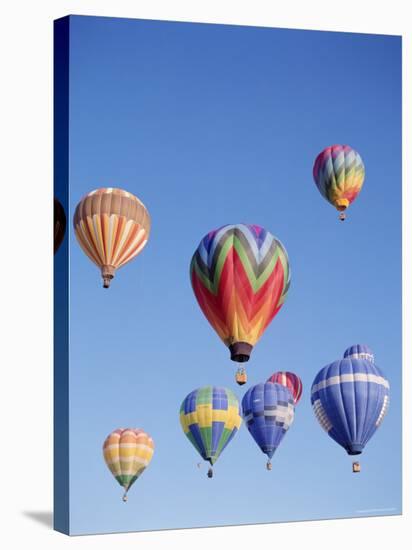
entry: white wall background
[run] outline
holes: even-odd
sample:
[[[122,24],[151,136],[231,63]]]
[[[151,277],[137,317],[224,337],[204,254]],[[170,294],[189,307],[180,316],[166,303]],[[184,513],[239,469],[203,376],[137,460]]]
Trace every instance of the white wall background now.
[[[54,0],[29,1],[15,0],[2,4],[0,20],[0,297],[0,544],[7,549],[34,547],[44,549],[77,548],[167,548],[174,544],[180,548],[222,548],[226,545],[235,545],[239,548],[304,548],[328,549],[406,547],[407,530],[411,525],[410,485],[411,441],[410,407],[408,400],[411,390],[411,316],[407,307],[411,305],[411,190],[407,183],[411,181],[411,57],[412,19],[407,1],[349,0],[340,3],[317,0],[298,1],[188,0],[82,0],[76,1]],[[69,538],[50,530],[52,500],[52,255],[52,19],[71,13],[142,18],[378,33],[403,35],[404,61],[404,243],[404,515],[400,517],[308,522],[272,525]]]

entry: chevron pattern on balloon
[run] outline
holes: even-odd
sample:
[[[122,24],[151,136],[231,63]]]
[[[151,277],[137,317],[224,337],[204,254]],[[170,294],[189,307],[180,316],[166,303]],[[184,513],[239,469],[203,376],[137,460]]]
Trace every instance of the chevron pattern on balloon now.
[[[193,289],[201,309],[224,343],[229,346],[235,342],[245,342],[253,346],[259,339],[265,329],[284,303],[290,284],[290,277],[287,253],[280,241],[262,227],[255,225],[238,224],[224,226],[206,235],[193,256],[191,264],[191,278]]]

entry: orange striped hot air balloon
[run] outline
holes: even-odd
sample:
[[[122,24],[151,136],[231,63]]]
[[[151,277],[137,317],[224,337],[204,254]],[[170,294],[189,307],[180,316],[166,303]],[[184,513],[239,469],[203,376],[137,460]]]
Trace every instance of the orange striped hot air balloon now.
[[[80,246],[86,254],[101,270],[104,288],[108,288],[115,274],[116,270],[130,261],[138,255],[146,244],[149,237],[151,223],[149,214],[143,203],[134,195],[124,190],[115,188],[101,188],[91,192],[81,199],[76,208],[73,221],[75,233]]]
[[[124,489],[123,501],[127,502],[127,492],[133,484],[143,472],[150,462],[152,458],[154,450],[154,444],[153,440],[147,433],[140,429],[128,428],[114,430],[106,439],[103,446],[103,451],[104,459],[109,469],[117,481]]]

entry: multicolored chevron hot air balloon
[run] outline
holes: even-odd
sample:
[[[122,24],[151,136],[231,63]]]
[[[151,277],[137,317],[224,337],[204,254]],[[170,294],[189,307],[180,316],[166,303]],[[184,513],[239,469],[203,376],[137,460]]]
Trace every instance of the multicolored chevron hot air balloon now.
[[[295,406],[299,401],[301,397],[303,388],[301,379],[295,374],[291,372],[287,371],[281,372],[275,372],[266,382],[276,383],[280,384],[288,388],[292,395],[294,400]]]
[[[370,361],[374,364],[374,354],[371,348],[364,344],[356,344],[351,346],[345,350],[344,354],[344,358],[365,359]]]
[[[313,175],[316,185],[322,196],[336,208],[340,213],[340,219],[343,221],[346,217],[344,212],[357,197],[363,185],[365,174],[365,170],[363,162],[359,154],[348,145],[334,145],[324,149],[316,158],[313,169]]]
[[[86,195],[76,207],[73,222],[77,239],[81,247],[86,254],[101,270],[105,288],[109,287],[117,269],[129,262],[139,254],[146,244],[149,237],[151,224],[149,213],[141,201],[132,194],[121,189],[111,188],[102,188],[93,191]]]
[[[54,253],[55,255],[60,246],[64,238],[66,227],[66,217],[64,209],[61,203],[54,197]]]
[[[353,357],[335,361],[323,368],[316,377],[313,383],[311,393],[311,400],[314,412],[321,426],[328,434],[334,440],[346,450],[349,455],[356,455],[361,453],[367,443],[381,424],[389,406],[389,383],[382,373],[370,360],[353,358]],[[360,470],[354,468],[354,472]]]
[[[180,420],[184,433],[202,457],[213,466],[223,451],[238,431],[242,422],[239,403],[235,395],[230,389],[212,386],[206,386],[190,392],[182,403],[180,410]],[[213,477],[213,471],[211,467],[208,472],[208,477]]]
[[[288,388],[278,383],[267,382],[255,385],[247,391],[242,400],[242,412],[244,420],[250,433],[264,454],[268,455],[267,469],[271,470],[272,466],[270,461],[275,451],[278,447],[287,431],[293,422],[294,418],[294,402],[293,397]]]
[[[103,446],[103,451],[104,459],[109,469],[117,481],[125,490],[122,501],[127,502],[127,492],[133,484],[143,472],[150,462],[152,458],[154,450],[154,443],[152,438],[141,429],[127,428],[127,429],[115,429],[106,439]]]
[[[190,269],[192,286],[198,302],[204,314],[221,339],[229,347],[232,360],[239,362],[248,361],[253,347],[262,335],[264,331],[284,303],[290,284],[290,273],[287,253],[281,242],[265,229],[257,225],[236,224],[224,226],[208,233],[202,240],[193,256]]]

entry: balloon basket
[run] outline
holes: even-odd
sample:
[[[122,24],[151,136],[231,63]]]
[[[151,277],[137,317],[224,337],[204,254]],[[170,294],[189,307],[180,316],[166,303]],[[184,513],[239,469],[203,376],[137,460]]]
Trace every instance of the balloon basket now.
[[[242,367],[238,369],[235,376],[235,380],[238,385],[242,386],[242,385],[246,384],[247,380],[247,375],[246,370]]]
[[[352,471],[353,473],[357,473],[361,472],[361,467],[360,462],[353,462],[352,467]]]
[[[107,289],[108,287],[109,289],[110,285],[111,278],[104,278],[103,281],[103,288]]]
[[[114,277],[115,273],[115,269],[113,266],[105,265],[101,267],[101,272],[103,280],[103,288],[109,288],[110,286],[111,281]]]
[[[339,215],[340,222],[341,221],[345,221],[346,217],[346,214],[343,212],[342,211]]]
[[[123,502],[127,502],[128,500],[127,492],[125,492],[122,498],[122,500]]]
[[[273,470],[272,469],[272,464],[269,460],[266,465],[266,469],[269,471]]]
[[[213,469],[211,468],[210,467],[207,473],[207,477],[209,478],[212,478],[213,476]]]

